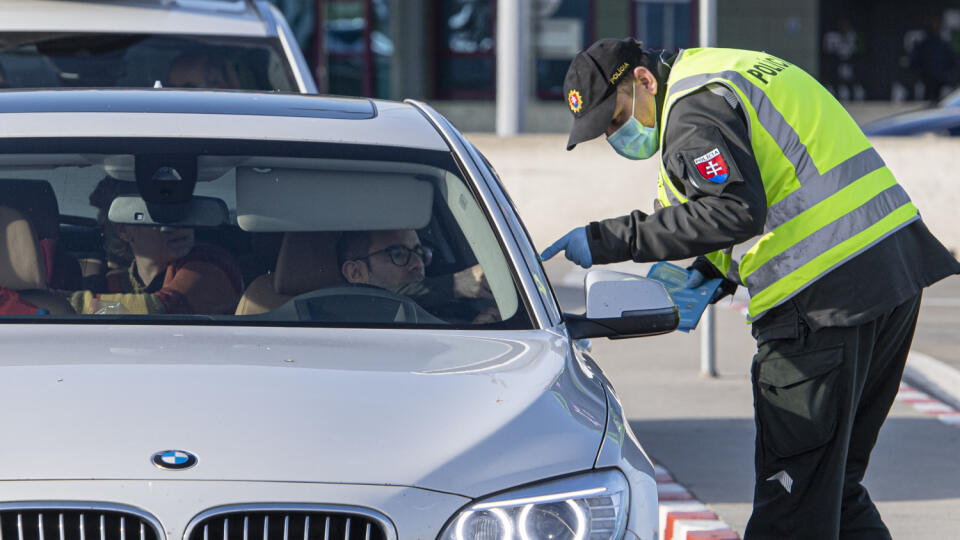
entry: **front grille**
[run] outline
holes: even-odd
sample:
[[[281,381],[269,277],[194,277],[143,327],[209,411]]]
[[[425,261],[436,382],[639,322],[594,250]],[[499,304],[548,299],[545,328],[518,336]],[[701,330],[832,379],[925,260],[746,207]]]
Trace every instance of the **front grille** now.
[[[110,505],[78,505],[67,503],[62,505],[41,503],[16,503],[0,505],[0,540],[161,540],[159,526],[151,516],[133,509]]]
[[[305,508],[299,506],[283,507],[262,505],[258,507],[218,509],[199,515],[187,529],[186,540],[391,540],[390,527],[384,518],[375,512],[357,508],[329,506]]]

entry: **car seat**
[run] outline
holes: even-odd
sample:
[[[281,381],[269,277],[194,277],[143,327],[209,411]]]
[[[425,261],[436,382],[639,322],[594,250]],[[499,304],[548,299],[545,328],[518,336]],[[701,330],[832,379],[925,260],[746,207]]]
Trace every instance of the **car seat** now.
[[[0,183],[0,199],[6,206],[18,210],[31,224],[40,244],[45,261],[46,274],[45,279],[48,286],[55,289],[75,290],[80,288],[82,271],[80,263],[66,252],[64,248],[58,243],[60,222],[59,208],[53,187],[46,180],[24,179],[2,179]]]
[[[274,272],[262,275],[253,280],[244,292],[235,313],[239,315],[252,315],[268,312],[280,306],[297,295],[323,288],[344,285],[345,281],[341,274],[337,255],[336,244],[340,234],[336,232],[286,232],[283,237]]]
[[[0,206],[0,285],[15,291],[24,299],[36,306],[47,310],[52,314],[72,314],[73,310],[65,298],[50,291],[46,282],[46,268],[43,253],[33,227],[20,211],[6,206]]]

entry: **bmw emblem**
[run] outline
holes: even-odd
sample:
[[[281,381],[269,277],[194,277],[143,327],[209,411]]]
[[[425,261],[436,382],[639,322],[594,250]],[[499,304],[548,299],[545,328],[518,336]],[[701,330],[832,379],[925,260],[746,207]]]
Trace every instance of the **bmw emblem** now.
[[[153,464],[162,469],[177,470],[183,470],[195,466],[198,460],[196,456],[188,452],[180,450],[166,450],[153,454],[152,459]]]

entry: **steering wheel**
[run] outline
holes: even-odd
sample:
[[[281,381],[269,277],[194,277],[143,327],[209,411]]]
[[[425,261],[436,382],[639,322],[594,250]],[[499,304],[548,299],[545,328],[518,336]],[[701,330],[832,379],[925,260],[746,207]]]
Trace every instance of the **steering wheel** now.
[[[360,285],[325,288],[308,292],[296,296],[274,311],[274,315],[295,317],[302,321],[362,323],[411,323],[444,324],[446,322],[430,314],[409,297],[377,287]]]

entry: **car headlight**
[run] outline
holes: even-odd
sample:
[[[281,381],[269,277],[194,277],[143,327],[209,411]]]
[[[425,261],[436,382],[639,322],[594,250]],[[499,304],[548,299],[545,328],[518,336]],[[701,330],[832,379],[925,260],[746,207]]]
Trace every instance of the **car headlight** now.
[[[513,490],[470,504],[450,520],[439,540],[620,540],[625,530],[629,505],[629,487],[622,473],[615,470],[606,470],[564,478]]]

